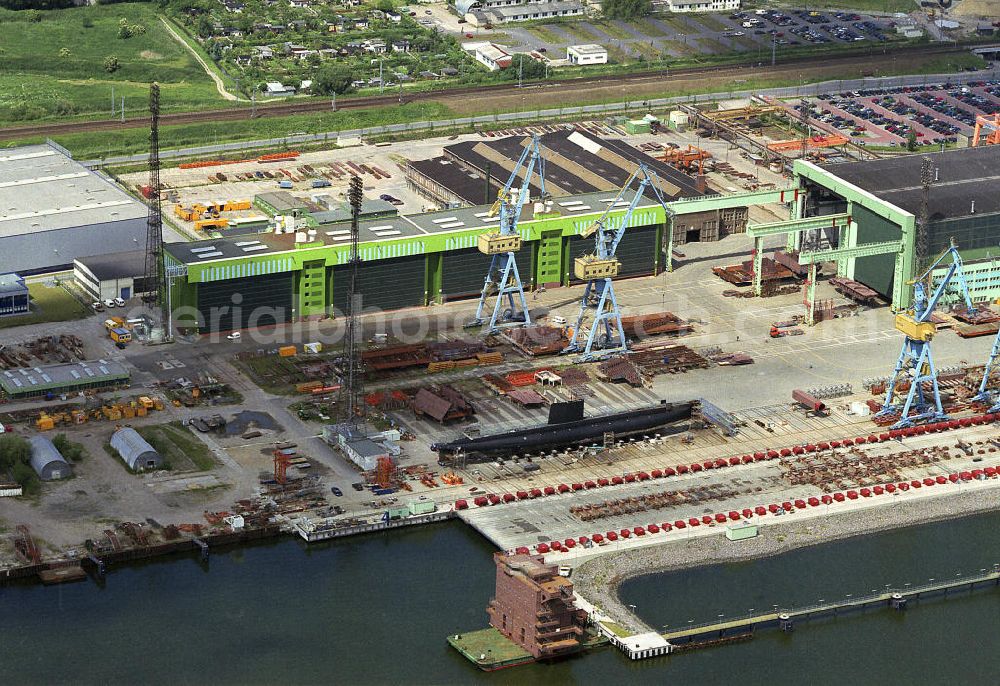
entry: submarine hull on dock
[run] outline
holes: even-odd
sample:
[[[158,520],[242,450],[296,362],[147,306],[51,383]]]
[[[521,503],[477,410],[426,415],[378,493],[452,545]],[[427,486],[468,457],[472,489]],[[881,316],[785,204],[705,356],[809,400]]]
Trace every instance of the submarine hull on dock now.
[[[606,433],[612,433],[618,438],[654,431],[691,418],[696,403],[663,403],[657,406],[624,412],[612,415],[592,417],[488,436],[460,439],[447,443],[434,444],[430,447],[444,457],[452,456],[460,452],[468,458],[482,457],[487,458],[593,444],[602,441]]]

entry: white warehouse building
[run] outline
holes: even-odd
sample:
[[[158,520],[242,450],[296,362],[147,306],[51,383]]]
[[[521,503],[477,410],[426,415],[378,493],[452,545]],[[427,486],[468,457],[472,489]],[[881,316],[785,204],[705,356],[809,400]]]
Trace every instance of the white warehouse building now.
[[[145,249],[147,206],[124,192],[109,179],[81,165],[55,144],[41,144],[0,150],[0,273],[15,272],[24,275],[50,272],[69,268],[76,258],[114,251]]]

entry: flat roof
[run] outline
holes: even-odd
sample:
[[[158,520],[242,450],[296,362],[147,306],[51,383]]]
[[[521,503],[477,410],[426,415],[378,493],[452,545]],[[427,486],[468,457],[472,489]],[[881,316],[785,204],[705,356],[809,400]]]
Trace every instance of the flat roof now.
[[[400,239],[484,229],[499,226],[499,216],[488,218],[489,204],[404,216],[378,218],[359,222],[360,243],[387,243]],[[188,265],[208,264],[216,261],[293,251],[295,247],[295,235],[291,233],[276,234],[270,232],[234,237],[220,238],[187,243],[166,243],[164,249],[180,263]],[[553,199],[553,209],[563,216],[588,215],[605,211],[614,201],[617,191],[603,191]],[[315,229],[315,235],[308,238],[310,242],[319,242],[326,246],[350,245],[350,224],[346,222],[339,224],[326,224]],[[622,197],[616,209],[624,209],[636,193],[629,189]],[[524,207],[521,221],[533,220],[534,212],[533,203]],[[641,208],[655,203],[647,190],[648,203],[639,202]],[[399,256],[387,252],[385,258]],[[363,259],[382,259],[378,257],[371,258],[362,255]]]
[[[607,53],[607,49],[597,44],[582,44],[578,45],[571,45],[567,47],[568,50],[572,50],[580,54],[603,54]]]
[[[146,252],[137,250],[75,258],[74,262],[79,264],[99,281],[111,280],[121,278],[133,278],[145,276],[145,262]]]
[[[69,387],[77,385],[88,384],[104,381],[108,382],[130,378],[130,372],[123,364],[113,361],[98,360],[44,365],[36,367],[12,369],[0,372],[0,386],[9,396],[27,392]]]
[[[109,180],[77,163],[53,146],[44,144],[4,149],[0,150],[0,238],[79,226],[146,217],[147,207],[117,187]]]
[[[974,214],[1000,212],[1000,193],[996,192],[1000,178],[1000,146],[986,146],[958,149],[917,155],[912,155],[868,161],[819,165],[822,169],[918,217],[921,211],[922,187],[920,178],[922,158],[930,158],[933,178],[929,195],[929,211],[931,221],[970,216]]]
[[[17,273],[7,273],[5,274],[0,274],[0,294],[20,294],[27,293],[28,289],[23,280]]]

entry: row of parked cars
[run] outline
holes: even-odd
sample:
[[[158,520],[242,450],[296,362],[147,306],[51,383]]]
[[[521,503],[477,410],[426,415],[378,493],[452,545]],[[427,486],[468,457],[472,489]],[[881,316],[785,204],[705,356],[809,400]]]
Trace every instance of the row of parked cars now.
[[[121,298],[116,298],[112,299],[106,299],[102,301],[96,301],[91,304],[92,309],[96,312],[102,312],[106,309],[109,309],[117,307],[124,307],[127,303]]]

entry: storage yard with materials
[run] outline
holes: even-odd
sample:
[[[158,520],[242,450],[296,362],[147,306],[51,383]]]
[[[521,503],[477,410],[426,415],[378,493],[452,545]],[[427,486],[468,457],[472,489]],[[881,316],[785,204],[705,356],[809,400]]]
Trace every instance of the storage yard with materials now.
[[[919,156],[884,156],[846,129],[802,131],[796,105],[754,100],[682,108],[645,119],[551,124],[414,142],[193,163],[161,172],[162,197],[140,172],[122,177],[136,197],[161,198],[164,216],[179,229],[164,246],[166,288],[177,344],[151,346],[157,312],[137,313],[136,290],[153,288],[133,245],[115,246],[119,264],[74,254],[86,297],[131,296],[136,309],[98,312],[80,321],[13,328],[0,349],[0,422],[17,437],[68,437],[86,452],[67,472],[47,449],[37,503],[1,488],[0,515],[15,533],[0,549],[0,567],[6,575],[35,574],[47,565],[102,573],[104,563],[283,532],[313,541],[459,517],[503,550],[540,555],[567,565],[613,550],[711,534],[737,539],[778,522],[998,486],[1000,460],[992,401],[978,388],[1000,318],[989,305],[1000,293],[990,248],[1000,237],[999,211],[990,194],[1000,147],[988,144]],[[933,339],[936,380],[918,380],[913,407],[899,407],[910,386],[905,372],[889,380],[905,332]],[[953,239],[959,251],[931,271],[929,291],[915,297],[911,283]],[[960,252],[974,309],[969,310],[947,261]],[[897,314],[934,296],[927,319]],[[545,172],[522,184],[533,163]],[[363,309],[352,313],[351,283]]]

